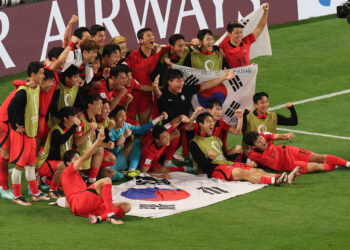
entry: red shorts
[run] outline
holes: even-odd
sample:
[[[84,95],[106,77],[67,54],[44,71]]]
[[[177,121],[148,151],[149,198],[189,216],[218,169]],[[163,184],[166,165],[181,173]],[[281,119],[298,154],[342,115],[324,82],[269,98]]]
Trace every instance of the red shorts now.
[[[21,134],[17,132],[12,129],[10,129],[10,140],[14,143],[11,143],[10,152],[10,163],[13,163],[19,166],[24,167],[28,165],[33,165],[35,164],[37,160],[36,151],[36,144],[35,137],[30,137],[25,134]]]
[[[152,94],[150,93],[137,90],[136,90],[132,92],[133,96],[133,101],[129,104],[128,108],[128,112],[131,115],[139,114],[144,112],[152,107],[153,100],[152,99]]]
[[[311,155],[311,151],[296,147],[291,146],[287,146],[284,150],[286,154],[286,158],[285,169],[287,171],[292,171],[296,166],[300,166],[301,170],[301,173],[307,173],[307,166],[310,160]]]
[[[49,161],[45,161],[42,166],[38,169],[37,170],[40,176],[52,177],[56,170],[58,164],[62,162],[63,161],[50,160]]]
[[[232,173],[233,169],[238,168],[242,169],[249,170],[252,168],[243,163],[235,163],[232,165],[224,165],[222,164],[217,166],[214,170],[211,177],[213,178],[220,179],[228,181],[233,181],[234,179]]]
[[[84,217],[89,217],[89,215],[102,216],[106,214],[106,211],[102,197],[98,195],[95,189],[94,184],[92,184],[83,192],[75,195],[71,197],[71,209],[74,215],[76,215]],[[123,217],[125,214],[124,210],[120,207],[115,207],[114,210],[115,215],[119,218]]]
[[[111,152],[107,150],[104,150],[103,159],[104,160],[110,153],[111,155]]]
[[[10,132],[9,123],[3,122],[1,120],[0,125],[0,148],[7,150],[11,149],[10,148]]]
[[[50,130],[48,126],[48,125],[47,121],[46,121],[44,116],[39,116],[39,125],[38,130],[37,137],[42,139],[43,140],[45,139],[48,134]]]

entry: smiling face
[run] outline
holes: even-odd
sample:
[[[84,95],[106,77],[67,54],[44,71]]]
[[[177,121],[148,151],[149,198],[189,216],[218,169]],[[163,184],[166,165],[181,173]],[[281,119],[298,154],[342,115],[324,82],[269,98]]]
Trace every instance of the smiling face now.
[[[256,110],[259,115],[266,115],[268,111],[269,107],[269,102],[267,97],[266,96],[262,96],[262,98],[258,100],[256,104],[254,104],[254,106]]]
[[[41,84],[40,85],[41,91],[48,92],[53,85],[54,81],[54,79],[46,79],[48,80],[43,80]]]
[[[212,109],[207,109],[207,110],[213,117],[215,121],[217,121],[221,119],[222,111],[222,107],[216,104],[215,104]]]
[[[173,47],[171,44],[171,53],[172,55],[177,57],[180,58],[183,56],[185,49],[185,41],[182,39],[177,39]]]
[[[240,28],[237,27],[233,29],[231,33],[229,33],[230,37],[230,41],[233,45],[237,46],[242,42],[243,36],[243,30],[244,29]]]
[[[119,128],[123,128],[125,124],[126,118],[126,114],[125,110],[122,110],[118,111],[114,118],[116,125],[115,127],[119,129]]]
[[[126,83],[128,78],[127,74],[124,72],[119,72],[119,73],[117,77],[113,76],[111,77],[110,84],[111,88],[115,89],[116,90],[120,90],[121,88],[121,87],[125,86]]]
[[[84,50],[83,53],[83,57],[85,62],[86,61],[88,63],[93,63],[95,59],[97,56],[98,51],[93,49],[93,50],[88,51]]]
[[[102,100],[96,100],[95,102],[94,100],[92,104],[88,104],[89,110],[91,110],[91,112],[95,115],[101,115],[102,105]]]
[[[102,107],[101,113],[101,117],[103,120],[107,119],[110,112],[110,108],[109,103],[104,103]]]
[[[182,92],[182,89],[184,85],[184,78],[182,77],[178,77],[180,78],[174,78],[173,80],[169,80],[168,83],[168,88],[170,92],[174,94],[178,94]]]
[[[202,46],[201,47],[202,51],[207,52],[212,52],[213,50],[214,42],[215,44],[214,37],[208,33],[204,36],[202,43]]]
[[[45,78],[44,72],[44,68],[40,68],[37,73],[34,73],[32,72],[30,77],[32,81],[34,81],[37,85],[41,85],[43,84],[44,76]]]
[[[106,35],[105,36],[105,31],[98,31],[95,36],[92,37],[93,40],[97,42],[97,44],[101,47],[105,45]]]
[[[266,149],[267,145],[267,143],[264,137],[263,136],[259,136],[254,142],[254,146],[252,146],[252,147],[262,151]]]
[[[70,116],[67,117],[69,118],[64,117],[63,120],[66,128],[70,129],[74,124],[75,119],[77,118],[77,113],[76,115]]]
[[[169,146],[170,144],[170,140],[171,142],[170,137],[171,139],[169,132],[167,131],[162,132],[159,136],[159,139],[156,139],[156,143],[159,145],[164,146]]]
[[[143,38],[141,39],[140,40],[141,45],[146,48],[151,49],[153,49],[154,40],[155,38],[152,31],[147,31],[143,34]]]
[[[214,129],[215,121],[212,117],[208,115],[209,116],[205,116],[207,117],[205,118],[203,123],[200,122],[199,125],[200,129],[200,133],[204,133],[208,135],[212,135]]]

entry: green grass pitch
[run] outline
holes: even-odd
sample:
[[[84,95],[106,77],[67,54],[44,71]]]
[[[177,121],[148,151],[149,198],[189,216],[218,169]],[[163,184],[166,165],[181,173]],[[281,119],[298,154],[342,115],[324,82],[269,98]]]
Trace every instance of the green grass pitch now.
[[[328,173],[319,173],[300,176],[294,186],[269,187],[203,208],[158,219],[147,219],[128,216],[124,217],[125,225],[116,226],[105,223],[90,226],[85,218],[72,216],[71,210],[49,206],[44,202],[27,207],[16,206],[10,200],[0,199],[0,249],[349,249],[350,215],[350,170],[338,169]],[[350,88],[350,27],[344,19],[337,19],[334,15],[300,22],[270,27],[273,56],[259,58],[253,61],[260,66],[257,81],[257,91],[266,91],[270,96],[270,106],[301,100]],[[350,93],[295,106],[299,117],[299,125],[291,128],[304,131],[350,137],[350,111],[349,107]],[[296,134],[296,138],[290,144],[306,148],[319,153],[330,153],[350,160],[350,141],[346,140],[312,135]],[[2,102],[12,89],[12,80],[25,78],[24,73],[0,78],[0,101]],[[230,136],[229,145],[240,143],[241,137]],[[288,111],[281,109],[276,112],[287,115]],[[23,194],[27,192],[27,185],[23,185]]]

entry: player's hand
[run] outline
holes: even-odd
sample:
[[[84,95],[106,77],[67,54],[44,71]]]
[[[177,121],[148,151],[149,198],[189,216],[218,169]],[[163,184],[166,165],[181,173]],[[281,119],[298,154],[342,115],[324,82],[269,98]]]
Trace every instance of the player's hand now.
[[[187,116],[183,115],[181,117],[181,122],[184,123],[189,123],[190,121],[190,120]]]
[[[243,152],[243,150],[242,146],[238,145],[237,145],[233,148],[229,149],[227,153],[229,154],[227,155],[239,154]]]
[[[126,138],[123,136],[121,137],[117,140],[116,145],[119,147],[123,145],[125,141]]]
[[[257,165],[254,161],[250,161],[247,163],[245,163],[249,166],[255,168],[257,167]]]
[[[132,102],[133,98],[132,94],[128,93],[126,96],[125,102],[127,106],[129,104]]]
[[[168,118],[168,114],[166,112],[162,112],[160,116],[161,121],[166,120]]]
[[[288,140],[290,140],[295,137],[295,134],[293,133],[289,133],[287,134],[286,135]]]
[[[168,66],[169,67],[171,68],[171,62],[169,58],[165,58],[164,60],[165,62]]]
[[[285,104],[285,108],[287,109],[290,109],[293,105],[293,103],[289,102]]]
[[[21,134],[24,134],[25,132],[25,127],[17,124],[16,122],[16,131]]]
[[[249,112],[251,112],[251,108],[247,107],[245,107],[245,111],[246,110]]]
[[[199,47],[201,45],[201,41],[197,38],[193,38],[191,41],[191,45],[195,47]]]
[[[224,81],[225,80],[229,80],[233,78],[235,76],[235,72],[232,68],[232,70],[228,70],[225,68],[224,67],[225,73],[223,76]]]
[[[199,106],[195,109],[194,114],[197,115],[203,110],[203,107],[201,106]]]
[[[268,11],[270,6],[269,7],[269,3],[266,3],[262,4],[262,6],[264,11]]]
[[[125,129],[123,136],[126,138],[130,136],[131,136],[132,132],[131,130],[127,128],[128,129]]]
[[[243,117],[243,111],[240,109],[236,109],[235,112],[236,117],[239,119]]]
[[[28,81],[30,82],[26,82],[26,86],[32,88],[36,88],[36,86],[37,86],[35,82]]]
[[[99,142],[103,142],[105,138],[104,129],[100,129],[97,139]]]
[[[211,160],[215,160],[216,156],[216,155],[213,151],[209,150],[208,152],[208,156]]]
[[[91,122],[90,125],[90,130],[91,132],[95,132],[97,128],[97,124],[95,122]]]
[[[71,25],[77,22],[78,20],[78,16],[76,15],[72,15],[72,16],[68,24],[72,24]]]
[[[72,43],[77,44],[79,40],[79,38],[75,36],[72,36],[71,38],[71,42],[74,42]]]
[[[122,86],[118,93],[119,96],[123,96],[127,93],[127,89],[123,86]]]
[[[109,141],[107,144],[109,149],[113,149],[115,147],[115,143],[113,141]]]
[[[75,117],[77,118],[74,118],[73,123],[78,126],[79,126],[81,122],[79,118]]]
[[[115,121],[112,119],[111,119],[108,124],[108,127],[107,128],[109,131],[113,129],[113,127],[114,129],[116,124]]]
[[[159,84],[160,74],[158,74],[152,83],[153,88],[158,88],[159,86]]]
[[[104,79],[108,79],[110,76],[110,70],[112,69],[108,68],[104,68],[103,71],[103,75]]]

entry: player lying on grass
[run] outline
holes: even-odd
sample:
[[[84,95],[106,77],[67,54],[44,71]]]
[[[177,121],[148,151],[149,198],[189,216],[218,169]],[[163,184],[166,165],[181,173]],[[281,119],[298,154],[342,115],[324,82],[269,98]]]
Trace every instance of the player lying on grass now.
[[[287,171],[292,171],[296,166],[300,166],[300,173],[323,172],[334,170],[336,165],[350,167],[350,162],[335,156],[327,154],[318,154],[307,150],[292,146],[278,145],[272,144],[272,141],[279,140],[289,140],[295,137],[294,133],[280,134],[269,133],[265,132],[266,133],[249,132],[244,138],[245,143],[251,147],[248,157],[249,160],[280,172]]]
[[[252,183],[273,184],[278,186],[285,182],[289,184],[293,184],[297,170],[297,168],[288,175],[286,172],[279,174],[268,173],[260,169],[254,168],[257,165],[253,162],[247,164],[243,163],[236,163],[230,160],[231,148],[226,152],[223,147],[222,141],[217,137],[213,135],[215,121],[210,113],[206,112],[201,114],[196,118],[200,128],[199,134],[196,135],[190,145],[190,150],[192,154],[194,161],[209,178],[215,178],[230,181],[237,181],[246,180]]]
[[[93,224],[105,220],[113,224],[124,224],[120,219],[126,213],[130,211],[130,204],[127,202],[112,203],[112,184],[110,178],[104,178],[99,180],[87,187],[79,173],[83,168],[84,163],[90,159],[92,155],[105,139],[104,130],[101,129],[95,141],[80,158],[78,151],[67,151],[64,155],[64,161],[67,167],[63,172],[61,176],[61,181],[66,199],[66,203],[72,211],[74,215],[78,215],[84,217],[89,217],[89,222]]]

